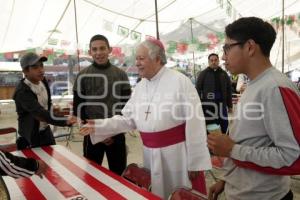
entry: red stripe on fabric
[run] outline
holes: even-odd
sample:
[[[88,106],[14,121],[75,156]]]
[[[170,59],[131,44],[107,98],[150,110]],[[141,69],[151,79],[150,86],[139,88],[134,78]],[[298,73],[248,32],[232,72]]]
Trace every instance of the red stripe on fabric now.
[[[18,186],[26,198],[28,200],[33,199],[46,200],[46,198],[40,191],[36,186],[31,179],[27,178],[19,178],[15,180]]]
[[[65,157],[60,153],[56,151],[51,147],[42,147],[42,149],[46,152],[52,157],[54,158],[67,168],[71,172],[82,180],[88,185],[92,188],[99,192],[101,194],[108,199],[121,200],[125,200],[126,198],[124,197],[119,193],[113,190],[108,186],[99,181],[94,177],[88,173],[89,172],[83,170]]]
[[[193,189],[201,193],[202,194],[207,195],[206,185],[205,176],[203,171],[202,171],[200,172],[199,173],[199,174],[197,178],[192,181],[192,189]]]
[[[298,143],[299,145],[300,143],[300,99],[297,93],[292,90],[289,88],[279,87],[283,100],[290,122],[293,132],[294,136]],[[236,160],[233,160],[236,165],[240,167],[252,169],[261,172],[269,174],[282,175],[299,175],[300,173],[300,157],[290,166],[288,166],[277,169],[270,167],[263,167],[250,162],[244,162]]]
[[[67,182],[57,173],[48,165],[46,166],[48,166],[45,176],[52,184],[52,185],[56,187],[59,192],[65,197],[67,198],[76,196],[77,195],[81,195],[81,193],[80,193]],[[25,150],[27,151],[23,151],[23,153],[26,157],[30,157],[36,159],[40,159],[42,160],[38,155],[31,150]]]
[[[300,143],[300,97],[292,90],[288,88],[283,88],[281,87],[279,88],[283,98],[283,102],[284,102],[291,125],[294,135],[299,145]]]
[[[122,184],[139,194],[143,196],[148,199],[155,200],[161,200],[161,198],[152,193],[147,191],[144,189],[138,187],[132,183],[126,180],[118,175],[107,169],[99,165],[92,161],[86,159],[87,158],[81,158],[84,159],[91,165],[107,175],[118,181]]]
[[[160,148],[172,145],[185,141],[185,123],[170,129],[157,132],[144,132],[140,131],[140,133],[144,146],[152,148]]]

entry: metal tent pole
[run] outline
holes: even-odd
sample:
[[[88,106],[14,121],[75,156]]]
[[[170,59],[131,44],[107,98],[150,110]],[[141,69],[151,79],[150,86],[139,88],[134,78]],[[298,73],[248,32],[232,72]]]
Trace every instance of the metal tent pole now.
[[[282,0],[282,18],[281,22],[282,26],[282,73],[284,73],[284,48],[285,42],[284,38],[285,32],[285,27],[284,18],[285,20],[284,12],[284,8],[285,10],[284,5],[284,0]]]
[[[192,45],[194,41],[193,34],[193,27],[192,22],[193,24],[193,18],[188,19],[190,20],[190,24],[191,36],[191,43]],[[193,73],[195,81],[196,81],[196,77],[195,64],[195,59],[194,50],[192,51],[193,61]]]
[[[158,13],[157,4],[157,0],[155,0],[155,10],[156,24],[156,37],[159,41],[160,38],[159,37],[159,33],[158,18]]]

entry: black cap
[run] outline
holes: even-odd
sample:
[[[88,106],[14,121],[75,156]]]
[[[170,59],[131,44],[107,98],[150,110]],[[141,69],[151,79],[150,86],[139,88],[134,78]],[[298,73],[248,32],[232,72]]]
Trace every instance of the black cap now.
[[[21,58],[20,62],[22,69],[24,69],[29,66],[35,65],[36,63],[40,61],[43,62],[47,61],[47,57],[43,56],[38,56],[36,53],[30,52],[28,53],[27,53]]]

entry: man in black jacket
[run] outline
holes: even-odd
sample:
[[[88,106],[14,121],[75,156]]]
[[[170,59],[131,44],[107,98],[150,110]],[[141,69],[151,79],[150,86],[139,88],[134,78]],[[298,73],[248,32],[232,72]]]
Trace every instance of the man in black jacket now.
[[[102,35],[96,35],[91,38],[89,53],[92,57],[94,61],[92,65],[80,71],[75,81],[73,91],[74,95],[73,108],[74,115],[79,117],[83,120],[90,119],[102,119],[114,116],[115,114],[119,114],[122,109],[129,98],[131,94],[131,90],[128,78],[125,72],[117,67],[111,64],[109,60],[109,55],[112,50],[106,37]],[[83,151],[85,157],[96,162],[101,165],[104,157],[104,153],[106,153],[109,169],[117,174],[121,175],[127,164],[127,156],[124,132],[93,145],[91,142],[90,136],[84,136]]]
[[[27,53],[22,57],[20,62],[25,78],[20,81],[16,88],[13,98],[15,102],[18,116],[18,133],[20,136],[17,140],[18,149],[22,149],[55,144],[55,140],[49,125],[50,124],[58,126],[66,126],[71,125],[76,122],[75,118],[64,119],[60,118],[55,118],[54,114],[51,110],[51,96],[49,87],[44,75],[44,71],[43,62],[47,61],[46,57],[41,57],[34,53]]]
[[[232,98],[231,83],[230,79],[228,75],[219,65],[219,58],[217,54],[212,53],[208,57],[209,66],[199,74],[196,83],[196,88],[200,97],[205,118],[206,118],[206,124],[217,124],[221,126],[222,133],[226,132],[228,125],[228,112],[232,112]]]

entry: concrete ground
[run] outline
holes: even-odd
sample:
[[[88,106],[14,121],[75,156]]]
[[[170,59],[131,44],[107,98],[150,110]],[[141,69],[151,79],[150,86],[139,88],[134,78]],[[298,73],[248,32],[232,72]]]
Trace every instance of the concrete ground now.
[[[139,134],[135,133],[126,134],[127,143],[128,149],[128,164],[133,163],[142,164],[142,147],[140,138]],[[7,127],[13,127],[17,128],[17,117],[15,111],[14,105],[10,103],[6,104],[0,103],[0,108],[2,112],[0,115],[0,128]],[[75,127],[73,130],[73,136],[69,144],[68,148],[73,152],[79,155],[82,155],[82,137],[77,134],[78,128]],[[293,179],[291,186],[294,193],[294,200],[300,200],[300,177],[293,177],[299,179],[297,180]],[[209,172],[206,172],[206,183],[208,187],[214,183],[214,180]],[[58,144],[62,145],[66,145],[67,143],[64,138],[57,139]],[[221,176],[222,172],[216,169],[211,170],[217,177]],[[69,130],[65,128],[58,128],[56,132],[66,132]],[[107,162],[105,158],[103,166],[107,167]],[[224,194],[218,199],[224,200]],[[14,140],[14,135],[12,137]]]

